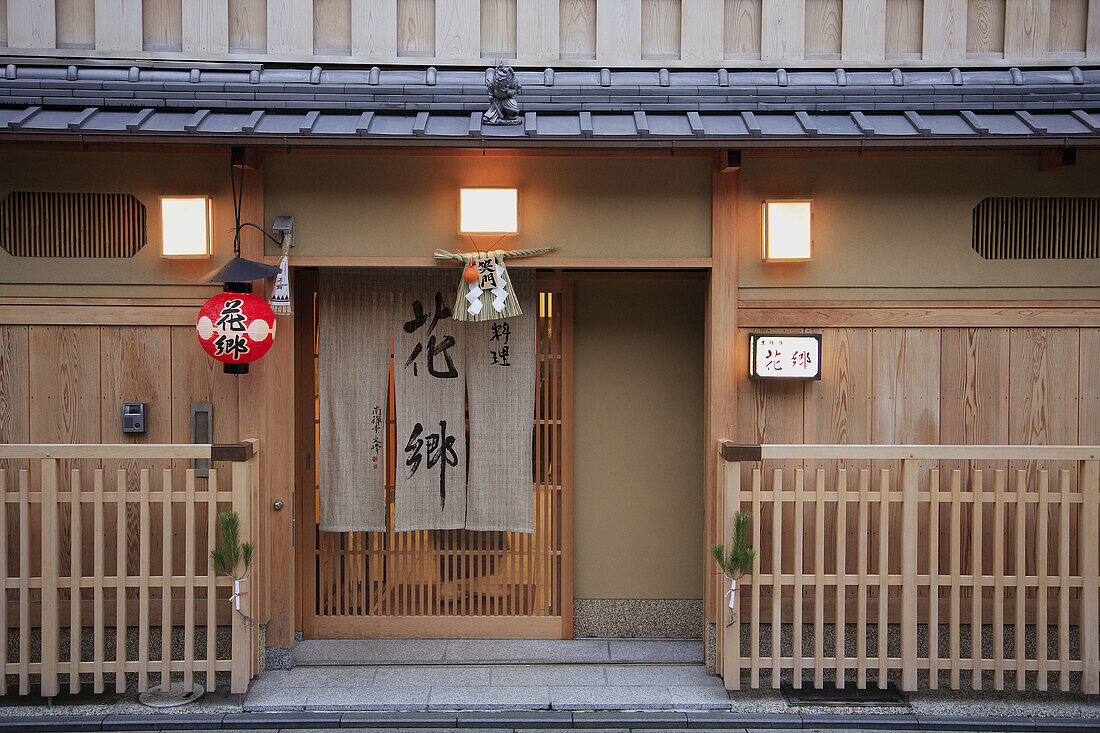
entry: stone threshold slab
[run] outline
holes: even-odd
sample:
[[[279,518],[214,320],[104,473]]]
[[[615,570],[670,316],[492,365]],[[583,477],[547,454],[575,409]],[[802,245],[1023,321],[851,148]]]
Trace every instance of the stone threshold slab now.
[[[704,661],[702,640],[656,639],[580,639],[555,641],[531,640],[312,640],[297,642],[291,651],[291,666],[337,666],[409,664],[700,664]]]

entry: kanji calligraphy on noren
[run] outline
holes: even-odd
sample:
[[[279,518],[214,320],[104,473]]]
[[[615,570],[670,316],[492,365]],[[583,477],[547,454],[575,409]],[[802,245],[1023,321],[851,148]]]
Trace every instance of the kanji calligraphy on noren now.
[[[396,302],[398,326],[394,336],[394,371],[396,406],[397,468],[395,485],[394,530],[464,528],[466,513],[466,433],[465,429],[466,353],[460,342],[465,338],[464,324],[454,321],[452,308],[453,270],[408,270],[400,280]]]
[[[454,268],[374,270],[322,269],[318,301],[320,530],[327,531],[383,531],[387,528],[386,505],[387,454],[390,458],[394,493],[393,530],[456,529],[533,532],[532,455],[532,421],[536,375],[535,325],[537,310],[533,271],[518,271],[513,284],[518,312],[504,318],[475,322],[455,320],[453,289]],[[391,357],[393,373],[393,405],[387,410]]]

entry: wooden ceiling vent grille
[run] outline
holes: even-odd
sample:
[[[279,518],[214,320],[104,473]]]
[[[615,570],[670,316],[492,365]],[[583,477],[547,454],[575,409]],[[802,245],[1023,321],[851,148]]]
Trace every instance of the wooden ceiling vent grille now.
[[[84,193],[15,191],[8,194],[0,203],[0,246],[12,256],[50,258],[116,258],[133,257],[147,242],[146,208],[134,195],[122,193]]]
[[[973,210],[972,247],[984,259],[1079,259],[1100,258],[1100,198],[1054,197],[990,197],[982,200]]]

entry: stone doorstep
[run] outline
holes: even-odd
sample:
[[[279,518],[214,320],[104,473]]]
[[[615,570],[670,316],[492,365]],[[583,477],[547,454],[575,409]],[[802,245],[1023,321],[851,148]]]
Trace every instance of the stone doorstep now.
[[[529,712],[515,711],[452,713],[311,713],[299,711],[274,713],[184,714],[0,717],[0,733],[67,733],[74,731],[183,730],[284,730],[353,729],[379,731],[439,729],[477,733],[534,730],[547,733],[552,730],[570,730],[591,733],[642,731],[649,733],[696,730],[875,730],[1004,731],[1010,733],[1029,731],[1100,733],[1100,718],[1042,718],[863,715],[746,715],[712,712]]]

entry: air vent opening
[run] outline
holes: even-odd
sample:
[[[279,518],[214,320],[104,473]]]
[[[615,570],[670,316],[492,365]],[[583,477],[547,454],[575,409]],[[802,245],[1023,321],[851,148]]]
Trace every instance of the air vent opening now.
[[[12,256],[46,258],[132,258],[147,242],[146,207],[132,194],[116,193],[18,192],[10,192],[0,203],[0,246]]]
[[[973,210],[972,248],[982,257],[989,260],[1076,259],[1100,258],[1100,198],[1056,197],[991,197],[982,200]]]

